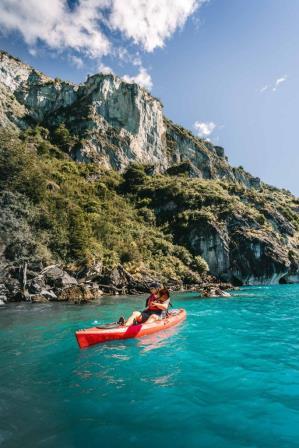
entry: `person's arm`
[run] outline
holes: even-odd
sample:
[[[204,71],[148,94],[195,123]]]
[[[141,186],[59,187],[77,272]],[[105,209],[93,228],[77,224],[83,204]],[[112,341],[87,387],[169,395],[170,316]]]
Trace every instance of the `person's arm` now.
[[[156,306],[158,309],[163,310],[167,310],[168,308],[170,299],[168,299],[162,303],[158,302],[152,302],[152,305]]]
[[[150,306],[153,302],[153,295],[151,295],[147,298],[145,306],[145,309],[149,309]]]

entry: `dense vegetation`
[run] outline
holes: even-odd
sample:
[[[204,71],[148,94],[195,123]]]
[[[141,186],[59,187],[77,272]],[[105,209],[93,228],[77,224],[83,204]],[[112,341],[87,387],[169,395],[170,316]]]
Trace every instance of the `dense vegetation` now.
[[[66,153],[71,143],[66,131],[62,127],[52,134],[50,142],[49,132],[45,128],[38,127],[26,131],[19,136],[2,131],[0,143],[0,205],[2,212],[0,220],[0,236],[4,244],[4,254],[7,261],[14,262],[21,262],[25,260],[36,260],[47,264],[55,262],[78,266],[83,264],[90,265],[100,261],[108,268],[121,264],[130,272],[138,276],[146,272],[167,280],[181,279],[186,282],[198,281],[199,274],[207,270],[207,265],[201,257],[194,257],[184,247],[173,244],[171,235],[156,225],[156,218],[152,210],[138,203],[138,208],[130,199],[128,178],[113,171],[105,171],[95,164],[83,164],[72,161]],[[132,178],[132,184],[138,184],[138,179]]]
[[[175,172],[175,176],[160,175],[156,176],[146,176],[144,167],[135,167],[128,168],[125,178],[130,186],[130,179],[139,179],[131,189],[135,203],[146,203],[151,209],[155,209],[158,223],[173,229],[177,226],[182,228],[192,221],[208,221],[220,224],[229,217],[233,215],[243,216],[261,230],[270,231],[275,230],[275,223],[270,224],[269,218],[278,218],[278,214],[287,219],[294,232],[299,231],[299,217],[298,212],[299,200],[285,190],[280,190],[263,183],[260,189],[247,188],[240,183],[234,183],[223,180],[217,180],[189,179],[188,170],[186,166],[186,175],[182,172],[176,175],[180,168],[175,171],[173,166],[167,173]],[[175,204],[175,213],[173,207],[169,209],[170,202]],[[181,163],[182,168],[187,164]]]
[[[241,232],[245,238],[254,237],[264,240],[271,238],[271,244],[283,247],[285,234],[296,244],[299,227],[298,200],[289,193],[263,184],[259,189],[247,188],[240,183],[230,183],[224,180],[205,180],[188,177],[189,168],[187,162],[173,168],[163,175],[152,175],[153,167],[132,165],[122,174],[112,171],[103,170],[98,164],[77,163],[69,157],[70,150],[77,142],[75,137],[70,135],[64,125],[51,131],[40,127],[29,129],[18,135],[2,131],[0,138],[0,205],[2,212],[0,220],[0,238],[3,242],[3,255],[7,261],[19,263],[28,260],[40,261],[44,264],[59,262],[69,266],[92,265],[100,261],[107,270],[121,264],[131,273],[140,278],[145,274],[151,274],[164,280],[190,283],[198,281],[200,274],[208,270],[207,264],[194,249],[189,238],[193,228],[202,229],[209,225],[217,227],[217,231],[230,232],[229,236],[233,242],[238,238],[234,232]],[[293,262],[297,262],[295,252],[289,251],[286,256]]]
[[[245,187],[242,183],[232,182],[222,179],[206,180],[188,177],[189,167],[184,163],[176,170],[172,169],[167,172],[180,172],[180,175],[169,175],[147,176],[144,167],[133,166],[128,169],[125,178],[132,202],[138,207],[146,206],[155,213],[156,223],[167,233],[171,233],[175,242],[182,245],[194,255],[202,254],[204,245],[210,253],[214,251],[215,257],[221,259],[224,248],[219,248],[217,253],[217,241],[215,237],[219,236],[226,245],[229,252],[230,266],[235,266],[235,271],[240,270],[243,277],[252,273],[257,276],[268,270],[272,260],[277,263],[290,264],[292,272],[296,272],[299,261],[298,253],[299,207],[299,200],[285,190],[280,190],[262,183],[258,189]],[[255,250],[264,251],[265,255],[260,258],[255,256]],[[233,275],[229,279],[239,284],[240,278]],[[136,179],[133,185],[131,179]]]

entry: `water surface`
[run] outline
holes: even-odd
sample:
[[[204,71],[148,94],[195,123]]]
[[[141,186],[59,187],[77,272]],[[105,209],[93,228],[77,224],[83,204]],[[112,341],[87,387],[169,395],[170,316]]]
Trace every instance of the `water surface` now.
[[[27,304],[5,306],[0,309],[0,442],[3,447],[57,447],[61,448],[76,447],[143,447],[219,447],[223,448],[246,447],[299,447],[299,286],[282,285],[269,287],[242,288],[233,299],[197,300],[195,292],[176,295],[173,300],[175,307],[183,307],[188,311],[187,320],[181,325],[166,332],[138,339],[101,344],[84,350],[78,348],[73,334],[76,329],[89,326],[96,320],[106,322],[112,321],[121,314],[142,308],[144,297],[103,298],[99,303],[83,306],[60,304],[33,305]]]

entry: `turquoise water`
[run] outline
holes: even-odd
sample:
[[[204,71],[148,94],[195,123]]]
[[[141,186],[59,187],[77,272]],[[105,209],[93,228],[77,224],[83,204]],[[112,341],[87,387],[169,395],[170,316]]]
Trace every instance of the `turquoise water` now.
[[[36,305],[25,304],[3,307],[0,311],[0,345],[1,355],[0,390],[0,435],[2,447],[88,447],[179,447],[219,447],[223,448],[246,447],[299,447],[299,286],[283,285],[273,287],[244,288],[232,299],[197,300],[195,293],[177,294],[173,301],[176,307],[184,307],[188,314],[186,322],[166,332],[138,339],[107,343],[82,350],[78,349],[73,333],[75,329],[91,325],[95,319],[99,321],[111,321],[121,314],[140,308],[144,297],[104,298],[100,304],[77,306],[62,304]]]

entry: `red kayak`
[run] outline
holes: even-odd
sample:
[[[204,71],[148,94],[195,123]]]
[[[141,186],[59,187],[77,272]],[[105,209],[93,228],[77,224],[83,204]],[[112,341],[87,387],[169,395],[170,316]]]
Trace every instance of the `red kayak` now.
[[[170,311],[167,317],[152,323],[148,323],[133,325],[129,327],[123,326],[117,326],[115,323],[112,329],[109,325],[100,327],[93,327],[86,329],[76,331],[76,338],[81,349],[95,344],[111,340],[117,340],[131,338],[137,338],[167,329],[178,324],[186,318],[186,311],[182,309]]]

